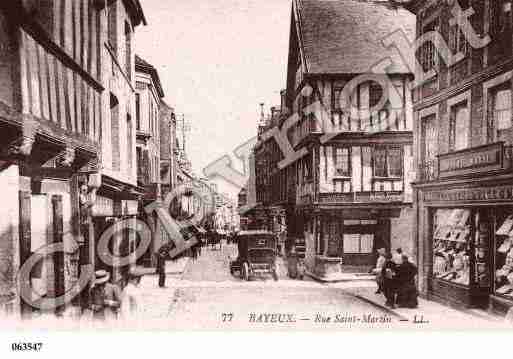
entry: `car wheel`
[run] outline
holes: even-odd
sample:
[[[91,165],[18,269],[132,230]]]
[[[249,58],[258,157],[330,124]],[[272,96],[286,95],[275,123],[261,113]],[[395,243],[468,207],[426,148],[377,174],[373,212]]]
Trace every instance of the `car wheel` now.
[[[242,279],[246,281],[249,281],[249,267],[247,262],[244,262],[242,268]]]

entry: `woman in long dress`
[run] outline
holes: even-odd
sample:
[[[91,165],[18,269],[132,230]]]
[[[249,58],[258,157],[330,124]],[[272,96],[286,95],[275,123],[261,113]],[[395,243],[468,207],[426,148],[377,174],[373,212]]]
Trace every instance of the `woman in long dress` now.
[[[399,307],[412,308],[416,308],[418,305],[418,294],[415,282],[415,278],[418,272],[417,268],[415,264],[411,263],[406,255],[402,255],[402,263],[398,266],[397,271],[397,304]]]

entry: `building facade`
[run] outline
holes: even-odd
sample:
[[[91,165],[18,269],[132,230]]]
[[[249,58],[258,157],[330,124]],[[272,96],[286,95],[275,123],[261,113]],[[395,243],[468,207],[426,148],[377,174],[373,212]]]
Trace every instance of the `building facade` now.
[[[513,173],[511,144],[513,140],[511,90],[513,68],[512,45],[512,1],[465,1],[459,0],[449,4],[443,1],[410,1],[408,7],[417,17],[417,38],[432,31],[440,33],[450,50],[449,57],[440,52],[440,45],[427,41],[421,43],[416,54],[418,62],[416,70],[417,83],[414,92],[416,178],[414,195],[416,219],[414,225],[420,272],[420,291],[424,296],[458,306],[487,308],[503,314],[513,306],[513,253],[511,249],[513,194],[511,186]],[[464,28],[453,22],[451,17],[472,7],[473,11],[469,19],[471,26]],[[469,39],[476,35],[482,41],[471,46]]]
[[[290,35],[285,108],[298,119],[292,124],[284,117],[279,129],[285,133],[294,150],[303,153],[298,159],[282,165],[274,185],[277,197],[293,205],[288,236],[306,245],[306,264],[310,271],[320,277],[335,275],[344,270],[366,270],[375,263],[377,249],[383,247],[390,250],[400,247],[407,253],[414,253],[410,222],[412,215],[412,192],[410,184],[413,171],[413,145],[411,95],[408,89],[414,74],[396,53],[382,45],[381,38],[399,29],[413,38],[416,19],[405,10],[393,7],[387,2],[342,0],[327,2],[304,0],[293,2]],[[389,57],[394,66],[380,67],[379,62]],[[356,24],[351,19],[367,19]],[[279,151],[275,156],[287,156]],[[360,50],[348,52],[348,48]],[[379,23],[379,27],[370,26]]]
[[[108,216],[114,221],[135,215],[137,210],[135,172],[135,131],[130,137],[130,116],[133,112],[133,56],[132,52],[134,28],[146,20],[138,1],[87,1],[55,0],[51,1],[11,1],[0,4],[0,75],[2,79],[0,122],[3,146],[0,177],[7,197],[2,208],[2,237],[0,241],[0,301],[8,311],[29,316],[38,309],[33,302],[42,299],[51,301],[73,288],[81,274],[103,266],[97,256],[96,243]],[[15,277],[22,266],[33,254],[53,244],[65,249],[46,254],[29,276],[30,283],[37,292],[29,293],[29,300],[20,298]],[[57,306],[56,312],[60,314],[69,309],[76,313],[89,304],[85,290],[70,303]],[[114,281],[120,280],[120,274],[109,267]],[[116,238],[114,251],[120,252],[121,238]]]
[[[102,29],[99,52],[101,59],[100,71],[104,86],[101,101],[102,118],[101,155],[100,167],[101,181],[96,200],[91,209],[93,216],[90,233],[94,236],[95,248],[106,229],[110,228],[114,229],[112,248],[114,254],[121,257],[128,255],[136,240],[135,232],[128,229],[135,228],[139,205],[138,200],[143,194],[137,185],[136,142],[135,120],[135,30],[138,25],[147,24],[139,2],[116,0],[96,3],[101,15],[99,21]],[[129,265],[121,266],[115,261],[111,264],[102,259],[99,251],[95,250],[94,268],[107,270],[111,275],[111,281],[122,288],[127,279],[129,270]]]
[[[137,184],[143,192],[143,197],[140,203],[139,218],[150,226],[152,233],[151,243],[146,252],[138,260],[138,264],[145,266],[156,266],[156,259],[154,255],[160,247],[164,230],[160,226],[155,212],[145,213],[144,207],[154,202],[162,200],[161,185],[161,170],[160,157],[161,151],[160,132],[161,128],[159,111],[164,94],[157,70],[140,56],[135,55],[135,117],[137,172]]]

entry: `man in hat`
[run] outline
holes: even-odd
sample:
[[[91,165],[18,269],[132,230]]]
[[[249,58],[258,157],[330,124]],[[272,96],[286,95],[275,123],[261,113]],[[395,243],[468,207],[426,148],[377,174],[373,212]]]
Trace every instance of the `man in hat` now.
[[[113,319],[117,318],[117,314],[121,304],[121,292],[119,287],[109,282],[111,274],[104,270],[99,270],[95,272],[95,279],[92,284],[90,299],[91,297],[91,309],[93,313],[93,318],[102,320],[109,319]]]
[[[372,273],[375,274],[376,278],[377,288],[376,294],[382,293],[383,289],[383,283],[382,270],[386,260],[385,258],[386,250],[385,248],[381,248],[377,250],[378,256],[377,262],[376,263],[376,267],[372,269]]]

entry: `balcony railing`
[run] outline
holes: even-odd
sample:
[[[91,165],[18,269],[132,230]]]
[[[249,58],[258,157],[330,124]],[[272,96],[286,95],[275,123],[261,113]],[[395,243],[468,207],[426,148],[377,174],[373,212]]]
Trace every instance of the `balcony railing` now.
[[[418,170],[418,180],[422,182],[427,182],[447,178],[474,175],[499,171],[507,171],[513,169],[513,146],[505,146],[503,142],[499,142],[439,155],[435,158],[420,164]]]

